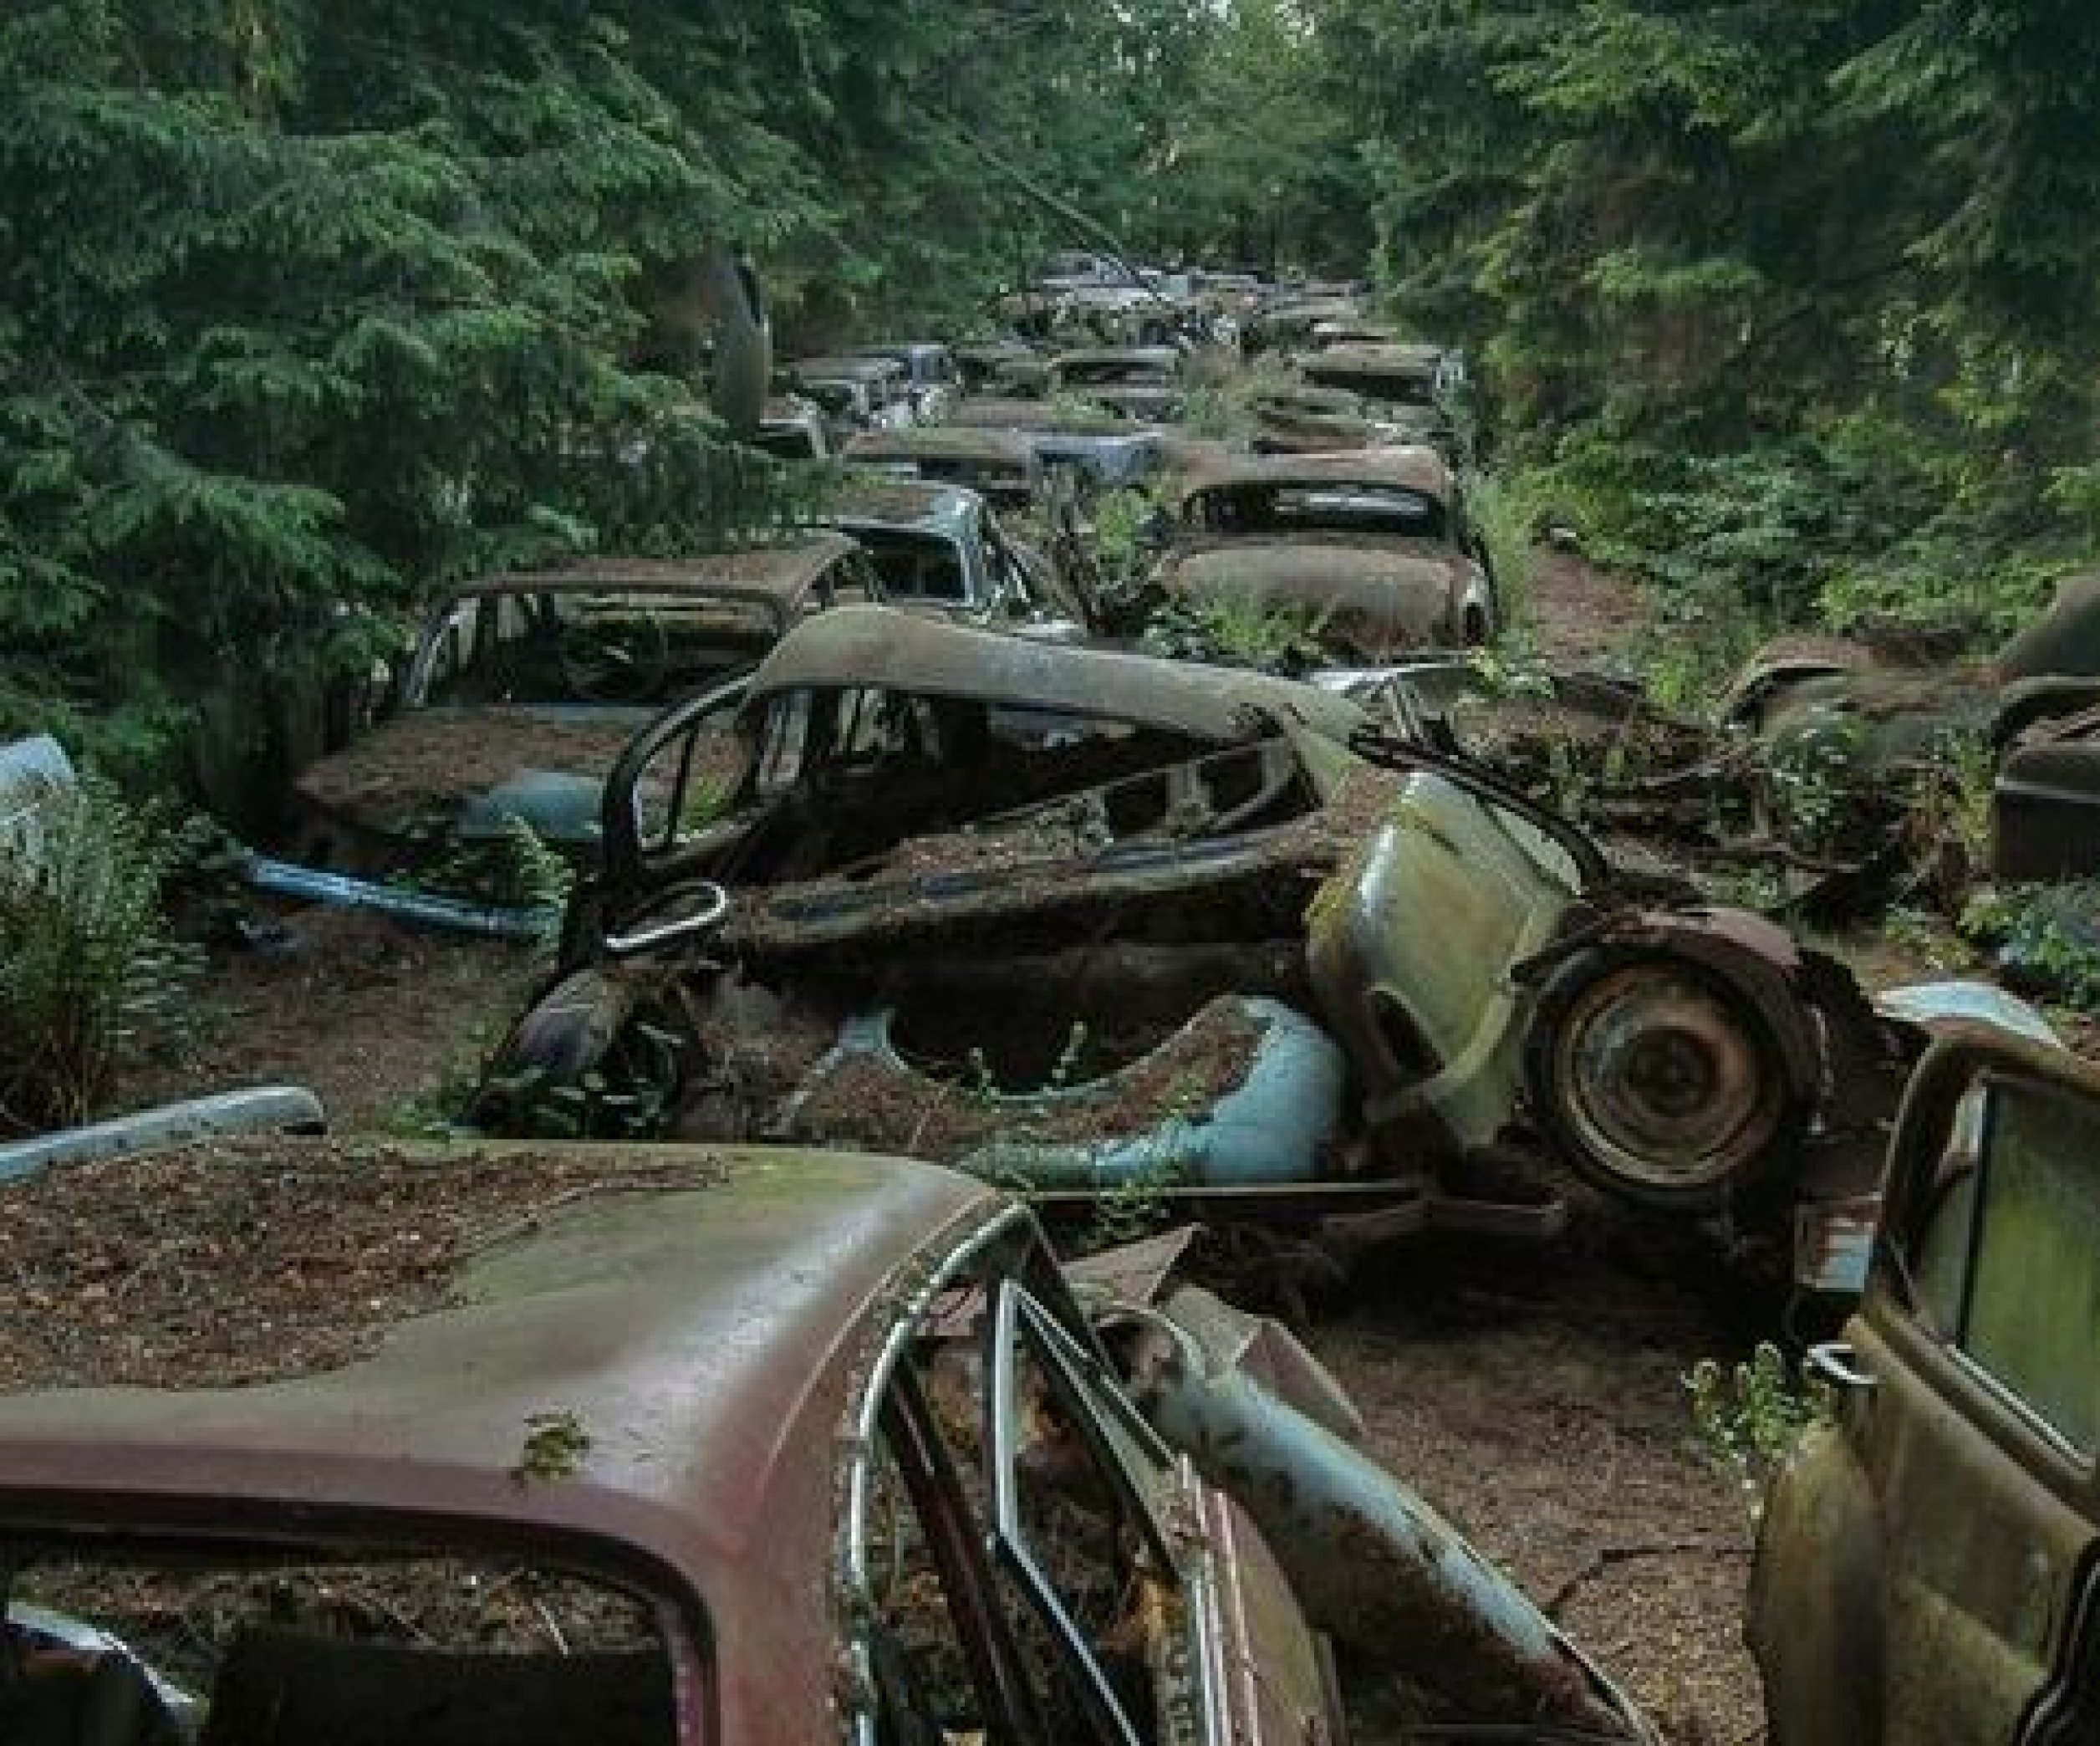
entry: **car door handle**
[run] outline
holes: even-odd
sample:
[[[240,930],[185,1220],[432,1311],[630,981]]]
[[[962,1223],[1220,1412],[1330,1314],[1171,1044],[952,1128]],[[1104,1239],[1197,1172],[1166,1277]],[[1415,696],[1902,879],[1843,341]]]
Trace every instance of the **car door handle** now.
[[[1869,1391],[1878,1386],[1878,1379],[1858,1365],[1853,1347],[1845,1341],[1824,1341],[1811,1346],[1807,1355],[1807,1366],[1816,1377],[1835,1386],[1851,1391]]]

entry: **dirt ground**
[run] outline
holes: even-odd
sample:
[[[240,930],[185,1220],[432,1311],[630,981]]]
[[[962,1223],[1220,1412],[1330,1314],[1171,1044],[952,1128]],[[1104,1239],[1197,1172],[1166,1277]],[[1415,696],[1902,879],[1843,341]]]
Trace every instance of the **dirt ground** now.
[[[1531,633],[1542,653],[1555,663],[1571,666],[1608,665],[1646,625],[1649,615],[1640,594],[1621,580],[1593,568],[1576,554],[1542,545],[1533,551],[1527,598]]]
[[[1749,1543],[1742,1502],[1695,1452],[1680,1377],[1702,1355],[1736,1356],[1751,1335],[1725,1306],[1697,1295],[1694,1261],[1641,1265],[1639,1249],[1596,1230],[1556,1253],[1469,1246],[1402,1250],[1372,1269],[1377,1284],[1312,1330],[1312,1343],[1363,1406],[1374,1451],[1506,1568],[1639,1700],[1679,1746],[1736,1746],[1762,1738],[1761,1709],[1738,1629]],[[299,1080],[318,1090],[341,1131],[412,1126],[442,1102],[522,1003],[537,971],[529,950],[438,936],[355,912],[283,910],[281,943],[217,953],[205,995],[206,1024],[194,1047],[137,1084],[135,1101],[265,1080]],[[1564,553],[1541,553],[1532,588],[1540,645],[1550,659],[1606,658],[1642,621],[1639,599]]]
[[[1374,1451],[1506,1570],[1641,1705],[1676,1746],[1747,1746],[1764,1737],[1762,1703],[1740,1628],[1751,1541],[1743,1498],[1701,1458],[1682,1379],[1700,1357],[1738,1358],[1761,1331],[1741,1305],[1695,1288],[1710,1269],[1686,1248],[1658,1253],[1648,1236],[1593,1204],[1579,1204],[1574,1238],[1554,1252],[1449,1242],[1399,1253],[1364,1270],[1372,1283],[1343,1313],[1313,1329],[1310,1342],[1363,1409]],[[1553,663],[1608,665],[1646,622],[1639,594],[1565,552],[1537,552],[1530,590],[1533,633],[1542,656]]]
[[[1405,1251],[1368,1270],[1372,1284],[1345,1313],[1313,1329],[1310,1344],[1352,1393],[1369,1422],[1372,1450],[1516,1580],[1679,1746],[1727,1746],[1762,1739],[1762,1704],[1739,1631],[1751,1542],[1743,1500],[1697,1452],[1681,1378],[1700,1357],[1739,1355],[1748,1335],[1740,1318],[1685,1284],[1696,1269],[1688,1255],[1644,1269],[1596,1233],[1554,1253],[1447,1242]]]
[[[215,947],[193,1011],[194,1032],[180,1049],[134,1076],[125,1101],[134,1106],[249,1085],[293,1081],[314,1090],[337,1127],[348,1131],[415,1127],[471,1076],[480,1059],[521,1009],[542,966],[531,948],[415,929],[370,912],[288,905],[257,910],[264,942],[256,946]]]

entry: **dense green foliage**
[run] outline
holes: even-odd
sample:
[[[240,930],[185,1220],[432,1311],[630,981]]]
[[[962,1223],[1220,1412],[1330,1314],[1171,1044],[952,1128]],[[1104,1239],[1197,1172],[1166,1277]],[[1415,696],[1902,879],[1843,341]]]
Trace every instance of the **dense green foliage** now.
[[[28,0],[0,21],[0,731],[46,725],[120,768],[164,767],[199,717],[235,721],[331,673],[359,671],[439,579],[568,548],[688,545],[793,497],[777,477],[731,457],[690,405],[701,317],[694,256],[711,237],[755,249],[790,334],[815,341],[904,324],[953,330],[1048,246],[1120,237],[1134,253],[1340,271],[1369,260],[1410,324],[1476,349],[1504,453],[1526,467],[1526,498],[1577,520],[1601,554],[1642,564],[1681,613],[1763,620],[1884,610],[2003,625],[2100,536],[2093,335],[2100,330],[2100,15],[2078,0],[482,0],[327,8],[303,0]]]
[[[1805,617],[1885,611],[1999,627],[2031,608],[2052,574],[2091,555],[2100,513],[2094,447],[2100,298],[2100,14],[2075,0],[1318,0],[1307,8],[1370,166],[1382,273],[1398,307],[1422,326],[1484,347],[1504,440],[1611,556],[1644,564],[1686,614]]]
[[[162,918],[161,886],[189,845],[161,814],[132,809],[101,780],[93,779],[49,798],[42,809],[34,855],[0,855],[0,1139],[83,1121],[100,1112],[121,1069],[145,1044],[179,1031],[196,964],[194,951],[172,939]]]
[[[993,275],[1039,249],[1055,225],[986,166],[983,139],[1082,201],[1127,178],[1140,148],[1136,22],[1066,0],[1042,0],[1022,15],[986,0],[675,6],[665,0],[484,0],[334,8],[285,0],[46,0],[0,21],[0,732],[41,725],[125,769],[164,764],[198,715],[252,721],[254,701],[361,668],[436,579],[568,548],[690,545],[784,495],[691,416],[695,253],[714,236],[758,249],[788,319],[813,322],[976,304]]]

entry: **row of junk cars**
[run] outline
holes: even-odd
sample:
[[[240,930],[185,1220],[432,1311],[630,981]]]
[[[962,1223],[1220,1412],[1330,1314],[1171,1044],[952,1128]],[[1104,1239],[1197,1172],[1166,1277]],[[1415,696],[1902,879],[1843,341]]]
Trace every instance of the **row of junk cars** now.
[[[1776,916],[1719,902],[1705,870],[1753,838],[1812,906],[1888,877],[1893,837],[1788,853],[1783,797],[1741,747],[1851,712],[1893,743],[1868,788],[1880,803],[1914,773],[1889,697],[1994,722],[2003,783],[2046,740],[2061,806],[2009,783],[2001,840],[2074,853],[2082,630],[2096,609],[2081,588],[1970,691],[1893,671],[1872,646],[1792,646],[1754,665],[1714,726],[1665,716],[1618,676],[1571,671],[1513,697],[1469,656],[1501,610],[1461,489],[1463,367],[1371,320],[1353,288],[1117,273],[1083,259],[1009,304],[996,343],[885,346],[800,365],[765,437],[838,446],[849,466],[819,527],[676,561],[600,558],[463,585],[436,606],[377,725],[307,771],[288,851],[244,862],[256,886],[495,935],[540,932],[544,911],[431,881],[497,879],[529,831],[576,867],[553,971],[503,1039],[449,1141],[339,1137],[298,1088],[237,1091],[0,1148],[0,1258],[12,1298],[0,1367],[0,1741],[9,1746],[459,1746],[745,1741],[1109,1743],[1659,1739],[1604,1672],[1364,1449],[1357,1410],[1289,1329],[1206,1288],[1329,1276],[1420,1233],[1516,1245],[1609,1217],[1679,1253],[1689,1240],[1828,1340],[1810,1358],[1837,1401],[1768,1498],[1749,1609],[1775,1741],[2060,1745],[2100,1738],[2100,1083],[2024,1004],[1982,984],[1866,991]],[[1327,664],[1299,678],[1144,653],[1129,615],[1176,598],[1307,603]],[[1258,350],[1294,371],[1233,451],[1176,426],[1189,385]],[[1159,504],[1143,587],[1109,600],[1088,551],[1092,507],[1139,481]],[[64,781],[57,749],[33,743],[0,763]],[[1583,822],[1541,776],[1584,771]]]

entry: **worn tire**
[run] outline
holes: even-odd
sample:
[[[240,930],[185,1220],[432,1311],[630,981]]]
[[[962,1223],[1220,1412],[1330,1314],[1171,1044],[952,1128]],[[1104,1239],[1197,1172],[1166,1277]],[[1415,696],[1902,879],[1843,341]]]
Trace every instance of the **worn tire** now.
[[[1557,1152],[1585,1182],[1619,1199],[1669,1212],[1718,1211],[1766,1183],[1793,1158],[1806,1121],[1778,1039],[1745,993],[1715,969],[1667,953],[1599,947],[1575,954],[1541,988],[1526,1044],[1525,1075],[1533,1116]]]

